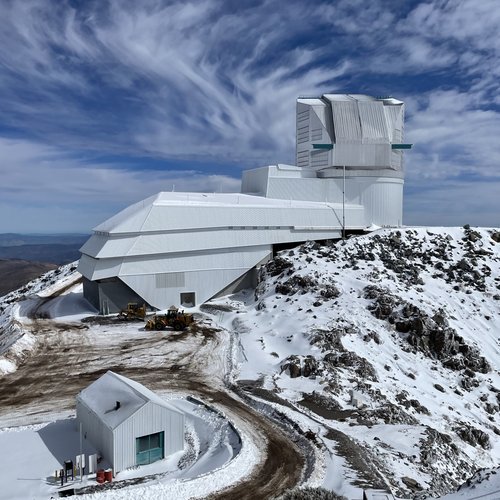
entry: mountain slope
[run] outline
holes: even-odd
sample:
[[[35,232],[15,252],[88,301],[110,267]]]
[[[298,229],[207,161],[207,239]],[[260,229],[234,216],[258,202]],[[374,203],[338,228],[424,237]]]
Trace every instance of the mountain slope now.
[[[57,267],[56,265],[51,264],[14,259],[6,260],[0,259],[0,297],[11,291],[15,290],[44,273]]]
[[[233,330],[239,335],[241,346],[239,379],[258,380],[262,388],[311,411],[332,429],[345,433],[365,454],[383,476],[392,490],[400,495],[413,496],[424,490],[434,494],[442,494],[454,488],[480,468],[497,466],[500,462],[500,375],[500,243],[500,233],[492,230],[464,228],[384,230],[330,245],[312,243],[281,253],[267,265],[254,298],[240,297],[246,302],[231,318]],[[323,431],[322,436],[326,444],[333,435]],[[331,445],[339,450],[339,441]]]

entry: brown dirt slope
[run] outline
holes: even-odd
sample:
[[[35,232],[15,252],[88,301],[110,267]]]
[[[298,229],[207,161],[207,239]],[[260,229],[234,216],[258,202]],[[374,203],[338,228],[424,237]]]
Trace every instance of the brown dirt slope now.
[[[2,296],[21,287],[31,280],[50,270],[55,269],[58,265],[53,264],[13,259],[8,259],[6,260],[0,259],[0,296]]]

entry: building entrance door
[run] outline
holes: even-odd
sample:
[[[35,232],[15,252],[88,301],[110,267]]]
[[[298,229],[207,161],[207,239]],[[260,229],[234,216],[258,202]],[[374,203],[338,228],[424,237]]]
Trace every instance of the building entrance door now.
[[[149,464],[164,458],[164,431],[161,432],[136,438],[136,465],[144,465]]]

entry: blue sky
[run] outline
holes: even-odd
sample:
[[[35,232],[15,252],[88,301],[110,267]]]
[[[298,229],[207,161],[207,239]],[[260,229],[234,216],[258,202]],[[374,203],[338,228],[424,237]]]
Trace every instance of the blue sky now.
[[[161,190],[194,191],[238,191],[242,169],[273,163],[294,163],[296,96],[340,92],[391,95],[407,102],[406,141],[415,143],[414,150],[406,155],[405,224],[500,226],[500,36],[500,3],[496,0],[459,0],[424,2],[406,0],[250,1],[71,0],[3,0],[0,5],[0,212],[0,232],[85,232],[126,206]]]

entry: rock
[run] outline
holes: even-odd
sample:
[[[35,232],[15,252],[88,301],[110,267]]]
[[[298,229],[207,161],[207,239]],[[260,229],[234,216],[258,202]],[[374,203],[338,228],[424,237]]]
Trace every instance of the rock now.
[[[325,285],[323,289],[320,291],[320,295],[324,298],[327,299],[331,299],[336,298],[340,295],[340,291],[333,285]]]
[[[491,447],[489,436],[483,431],[479,429],[473,427],[469,424],[461,422],[461,426],[454,428],[454,430],[460,438],[464,441],[468,443],[472,446],[480,446],[484,449],[490,449]]]
[[[439,310],[431,316],[423,312],[415,305],[404,301],[392,295],[386,290],[371,285],[364,288],[364,297],[374,301],[366,307],[377,319],[384,319],[394,326],[397,332],[402,333],[408,343],[430,358],[440,360],[447,369],[460,370],[467,368],[477,372],[486,373],[491,370],[491,366],[475,347],[468,345],[465,341],[453,328],[449,327],[447,319],[443,310]]]
[[[439,391],[443,393],[445,393],[446,392],[444,388],[439,384],[434,384],[434,388]]]
[[[379,381],[378,380],[375,369],[373,367],[366,359],[359,356],[355,352],[346,351],[341,353],[329,353],[324,358],[324,362],[328,364],[332,368],[352,368],[356,374],[364,380],[369,380],[375,382]]]
[[[272,276],[277,276],[281,274],[285,270],[293,268],[293,264],[289,261],[279,256],[277,256],[272,260],[267,263],[265,267],[267,272]]]
[[[284,283],[280,282],[276,285],[275,292],[284,295],[293,295],[300,291],[302,293],[306,293],[306,291],[313,291],[317,288],[318,284],[311,276],[307,276],[294,275],[286,281]]]
[[[378,345],[382,344],[379,336],[375,331],[369,331],[363,336],[363,340],[366,342],[370,342],[368,341],[372,340]]]
[[[316,376],[318,367],[316,360],[313,356],[309,355],[305,356],[293,355],[289,355],[281,364],[281,372],[287,372],[291,378],[297,378],[302,376],[307,377]]]
[[[316,360],[313,356],[309,355],[303,360],[302,375],[305,377],[310,377],[316,375],[317,371],[317,364]]]
[[[419,483],[415,480],[409,477],[405,476],[401,478],[401,481],[413,491],[418,491],[422,490],[422,488]]]
[[[494,242],[495,241],[496,243],[500,243],[500,231],[493,231],[490,235]]]
[[[290,355],[281,366],[281,372],[286,371],[291,378],[295,378],[300,377],[302,372],[301,369],[301,365],[300,358],[294,355]]]

